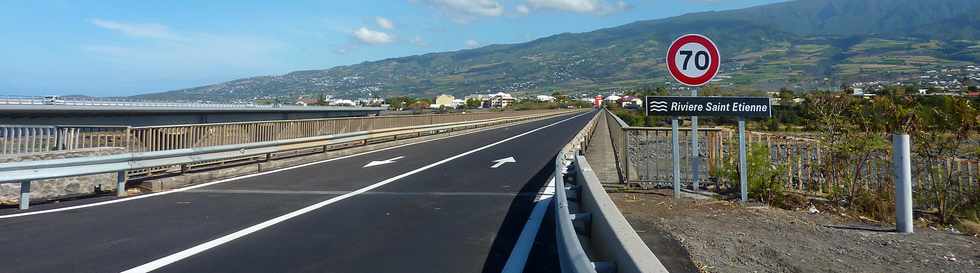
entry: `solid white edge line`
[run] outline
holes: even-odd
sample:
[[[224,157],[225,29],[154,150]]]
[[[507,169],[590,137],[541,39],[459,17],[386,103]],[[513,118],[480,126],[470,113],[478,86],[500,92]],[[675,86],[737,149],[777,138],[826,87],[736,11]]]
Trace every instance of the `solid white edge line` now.
[[[273,218],[260,223],[190,248],[158,259],[122,272],[125,273],[132,273],[149,272],[237,239],[290,219],[307,213],[334,203],[360,194],[396,181],[400,179],[423,171],[443,164],[450,161],[469,155],[535,132],[560,124],[572,119],[591,113],[587,112],[541,127],[462,153],[396,176],[365,187],[303,208],[278,217]]]
[[[349,155],[313,162],[257,173],[234,177],[216,181],[166,191],[135,196],[81,205],[28,212],[3,215],[0,215],[0,219],[12,218],[66,211],[81,209],[137,200],[152,197],[182,192],[190,190],[238,180],[285,171],[349,158],[414,145],[477,133],[481,132],[484,130],[468,132],[455,135],[450,135],[438,138],[400,145]]]
[[[535,205],[530,216],[522,230],[501,272],[506,273],[518,273],[523,272],[531,250],[545,215],[554,195],[554,188],[555,184],[554,177],[552,177],[542,193],[535,199]]]

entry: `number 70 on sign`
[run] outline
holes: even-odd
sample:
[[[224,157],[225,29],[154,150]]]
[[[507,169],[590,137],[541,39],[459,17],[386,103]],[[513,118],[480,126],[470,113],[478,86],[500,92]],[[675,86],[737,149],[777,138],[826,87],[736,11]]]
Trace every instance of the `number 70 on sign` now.
[[[703,35],[693,34],[688,34],[680,37],[671,44],[668,50],[667,59],[666,63],[671,76],[684,85],[693,86],[700,86],[706,84],[717,75],[720,64],[720,55],[717,46],[709,39]]]

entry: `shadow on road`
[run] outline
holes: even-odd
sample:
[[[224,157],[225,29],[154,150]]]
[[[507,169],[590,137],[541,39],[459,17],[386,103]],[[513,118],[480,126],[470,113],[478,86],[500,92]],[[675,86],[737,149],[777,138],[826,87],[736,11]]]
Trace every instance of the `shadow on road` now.
[[[529,194],[518,194],[511,203],[506,216],[493,241],[490,252],[485,260],[482,272],[487,273],[499,273],[503,268],[534,206],[535,195]],[[530,255],[524,272],[559,272],[557,257],[555,253],[553,215],[549,210],[542,224]],[[532,178],[520,189],[520,193],[536,193],[549,181],[554,170],[554,158],[547,165]]]

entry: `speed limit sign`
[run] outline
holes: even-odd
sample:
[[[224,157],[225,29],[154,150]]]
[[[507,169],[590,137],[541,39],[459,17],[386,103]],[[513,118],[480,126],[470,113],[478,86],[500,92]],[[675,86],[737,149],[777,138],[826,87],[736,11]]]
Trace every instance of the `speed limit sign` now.
[[[670,46],[667,55],[666,64],[671,75],[679,82],[685,85],[692,86],[700,86],[707,83],[716,76],[720,65],[720,55],[716,45],[709,39],[703,35],[693,34],[688,34],[682,36],[674,41]]]

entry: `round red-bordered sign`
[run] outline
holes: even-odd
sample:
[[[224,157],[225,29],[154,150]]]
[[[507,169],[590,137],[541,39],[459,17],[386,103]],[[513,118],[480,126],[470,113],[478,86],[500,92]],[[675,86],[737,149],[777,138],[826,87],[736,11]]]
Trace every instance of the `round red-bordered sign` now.
[[[676,39],[670,46],[668,51],[666,60],[669,73],[679,82],[688,86],[700,86],[709,82],[717,75],[720,64],[720,54],[715,43],[703,35],[693,34],[686,34]]]

